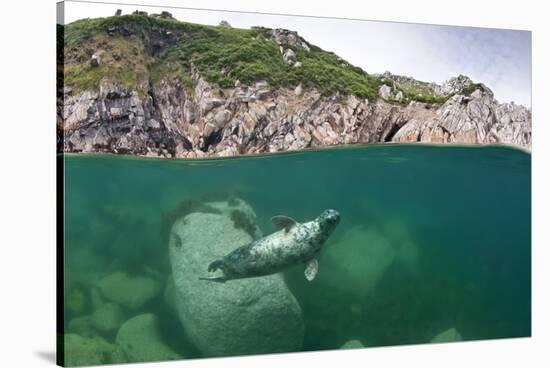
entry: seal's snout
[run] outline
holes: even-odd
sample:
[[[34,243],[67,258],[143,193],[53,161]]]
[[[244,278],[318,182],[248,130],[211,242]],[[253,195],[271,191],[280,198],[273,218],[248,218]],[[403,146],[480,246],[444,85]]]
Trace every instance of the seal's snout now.
[[[340,222],[340,215],[338,211],[332,209],[328,209],[323,212],[319,217],[320,222],[324,225],[333,228]]]

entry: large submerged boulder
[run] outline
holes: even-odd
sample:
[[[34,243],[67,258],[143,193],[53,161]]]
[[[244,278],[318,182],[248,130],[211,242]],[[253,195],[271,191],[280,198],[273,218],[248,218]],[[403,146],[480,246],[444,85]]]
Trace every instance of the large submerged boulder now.
[[[329,286],[343,290],[358,297],[364,297],[370,295],[371,291],[376,287],[388,268],[395,260],[396,252],[390,240],[380,231],[376,228],[372,227],[357,226],[348,230],[336,243],[326,249],[322,255],[323,261],[326,265],[323,279]]]
[[[86,296],[82,289],[77,287],[73,287],[66,293],[65,300],[65,306],[66,310],[72,313],[77,314],[81,314],[85,308],[86,304]]]
[[[122,309],[118,304],[110,302],[104,304],[94,311],[91,317],[91,322],[94,328],[95,328],[99,331],[105,332],[116,331],[120,326],[124,320],[124,313]]]
[[[205,203],[199,211],[185,214],[175,220],[170,233],[169,250],[175,288],[175,299],[177,312],[188,337],[202,353],[208,356],[235,355],[297,351],[303,346],[304,326],[300,305],[289,290],[280,274],[254,278],[228,281],[224,283],[199,280],[199,276],[206,276],[209,263],[238,247],[247,244],[261,235],[255,221],[256,216],[250,206],[241,200],[233,198],[227,201]]]
[[[139,308],[156,296],[161,290],[161,286],[159,282],[148,277],[144,276],[131,276],[123,272],[116,272],[106,276],[99,281],[98,288],[103,296],[108,300],[119,304],[130,309],[135,309]]]
[[[149,313],[136,316],[130,319],[123,324],[117,333],[116,340],[117,345],[121,347],[126,354],[129,362],[144,362],[182,359],[181,355],[175,352],[163,342],[158,323],[158,317]]]

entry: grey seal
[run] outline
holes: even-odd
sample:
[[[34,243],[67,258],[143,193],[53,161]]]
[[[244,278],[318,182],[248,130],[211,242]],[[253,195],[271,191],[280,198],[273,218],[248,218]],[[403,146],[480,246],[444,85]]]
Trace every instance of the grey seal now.
[[[304,273],[308,281],[313,280],[318,272],[318,263],[315,257],[324,243],[334,230],[340,221],[340,216],[337,211],[330,209],[324,211],[314,220],[300,224],[288,216],[276,216],[271,219],[273,224],[280,230],[246,245],[237,248],[228,254],[210,263],[208,267],[208,272],[214,272],[219,269],[223,272],[222,276],[199,277],[199,279],[220,282],[229,280],[263,276],[279,272],[294,264],[305,263],[306,267]]]

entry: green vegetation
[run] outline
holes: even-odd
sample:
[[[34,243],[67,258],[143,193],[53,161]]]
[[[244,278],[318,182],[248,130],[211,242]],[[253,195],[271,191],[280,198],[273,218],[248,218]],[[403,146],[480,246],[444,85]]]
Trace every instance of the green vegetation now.
[[[452,95],[439,96],[434,94],[433,86],[429,83],[405,78],[394,84],[391,80],[388,84],[387,78],[382,78],[385,84],[393,85],[396,90],[402,92],[403,97],[400,103],[405,105],[412,101],[416,101],[425,103],[442,104],[446,102]]]
[[[84,91],[83,90],[96,88],[100,84],[101,80],[107,80],[122,86],[129,88],[136,88],[139,94],[143,97],[147,92],[139,86],[139,82],[144,79],[144,75],[140,74],[129,68],[118,65],[107,64],[103,64],[97,67],[94,67],[87,63],[86,64],[78,65],[68,70],[65,74],[65,82],[68,86],[72,86],[74,92]]]
[[[140,15],[130,15],[108,17],[104,18],[82,19],[71,23],[65,26],[65,32],[64,43],[66,48],[75,47],[92,38],[100,33],[107,32],[113,28],[119,27],[124,28],[126,34],[139,37],[144,40],[149,39],[149,36],[154,29],[160,28],[167,30],[184,29],[191,26],[200,27],[189,23],[185,23],[170,19],[163,19]]]
[[[340,59],[335,55],[316,48],[309,52],[297,47],[285,45],[293,50],[302,64],[299,68],[284,62],[277,44],[258,36],[259,29],[247,30],[218,27],[205,27],[188,35],[184,41],[167,50],[163,57],[165,61],[179,61],[187,70],[192,62],[208,81],[218,84],[222,88],[232,88],[237,80],[246,85],[259,80],[266,80],[272,87],[292,87],[301,83],[307,88],[316,88],[324,95],[330,95],[336,92],[344,94],[354,94],[360,97],[376,98],[379,80]]]
[[[155,85],[164,79],[176,79],[180,80],[190,93],[193,87],[193,82],[190,74],[187,69],[184,68],[181,63],[172,61],[160,60],[156,60],[148,65],[149,73],[149,81],[154,85]]]
[[[426,103],[438,104],[442,104],[446,102],[452,95],[437,96],[432,93],[426,94],[417,93],[411,92],[407,92],[403,94],[405,103],[412,101],[416,101]]]
[[[66,54],[64,69],[65,77],[65,84],[73,88],[73,92],[78,92],[83,90],[97,88],[103,79],[129,88],[136,88],[141,96],[146,93],[142,86],[149,76],[147,66],[149,59],[145,53],[142,41],[134,36],[125,37],[117,36],[109,36],[102,33],[98,33],[88,40],[85,48],[75,48]],[[92,66],[89,62],[90,57],[87,53],[89,49],[100,50],[101,62],[99,66]]]
[[[201,25],[143,15],[133,14],[116,17],[79,20],[64,27],[65,67],[65,83],[77,91],[97,87],[104,79],[130,87],[138,87],[145,81],[155,84],[164,79],[177,78],[192,91],[191,66],[195,66],[206,80],[223,88],[232,88],[237,80],[247,86],[256,81],[264,80],[274,87],[294,87],[301,83],[306,88],[316,88],[324,97],[338,93],[345,95],[352,94],[360,98],[376,99],[384,78],[371,75],[331,53],[312,45],[310,51],[291,45],[283,45],[285,49],[292,48],[301,66],[284,63],[278,44],[270,40],[271,30],[263,27],[243,29]],[[396,87],[403,92],[402,104],[413,100],[441,104],[451,96],[435,96],[428,83],[420,82],[409,85]],[[98,49],[104,50],[103,61],[99,67],[88,66],[89,56],[83,52]]]
[[[483,85],[480,83],[472,83],[463,88],[461,94],[469,96],[470,95],[476,90],[479,89],[483,89]]]
[[[109,45],[109,49],[132,49],[135,45],[113,45],[110,39],[117,38],[120,30],[132,37],[126,37],[134,44],[139,39],[144,49],[140,50],[140,57],[145,62],[151,83],[155,83],[164,78],[180,78],[186,85],[191,86],[190,72],[191,64],[195,65],[205,79],[224,88],[232,88],[237,80],[246,85],[259,80],[264,80],[274,87],[293,87],[301,83],[306,88],[315,88],[326,96],[338,92],[342,94],[353,94],[359,97],[374,99],[378,97],[379,78],[369,75],[361,69],[346,62],[334,54],[313,46],[310,52],[287,44],[284,48],[292,48],[303,65],[295,67],[284,62],[277,44],[269,40],[270,30],[262,27],[255,27],[250,30],[200,25],[169,19],[163,19],[140,15],[126,15],[119,17],[115,17],[79,20],[64,27],[64,42],[65,50],[78,50],[82,45],[90,43],[99,47]],[[138,84],[143,74],[132,78],[132,73],[136,73],[135,66],[129,65],[126,57],[121,60],[110,60],[96,68],[86,65],[88,59],[67,67],[65,82],[77,90],[97,87],[103,78],[129,86]],[[151,53],[150,43],[153,36],[160,31],[171,32],[177,37],[177,42],[167,47],[158,55],[147,60],[146,53]],[[107,32],[114,31],[115,36],[109,36]]]

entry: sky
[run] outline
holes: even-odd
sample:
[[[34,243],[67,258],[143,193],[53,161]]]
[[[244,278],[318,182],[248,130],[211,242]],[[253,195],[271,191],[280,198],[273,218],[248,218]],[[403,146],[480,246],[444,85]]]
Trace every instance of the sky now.
[[[452,77],[462,74],[469,76],[476,82],[482,82],[490,88],[499,102],[513,102],[531,107],[531,32],[525,31],[388,22],[260,14],[174,8],[149,7],[141,5],[97,4],[65,1],[65,24],[79,19],[112,16],[118,8],[126,15],[137,9],[159,14],[163,9],[171,12],[176,19],[201,24],[217,25],[222,20],[228,21],[233,27],[246,28],[261,26],[272,28],[284,28],[296,31],[307,41],[325,50],[333,52],[354,65],[359,66],[369,73],[381,73],[388,71],[394,74],[410,76],[418,80],[440,84]]]

